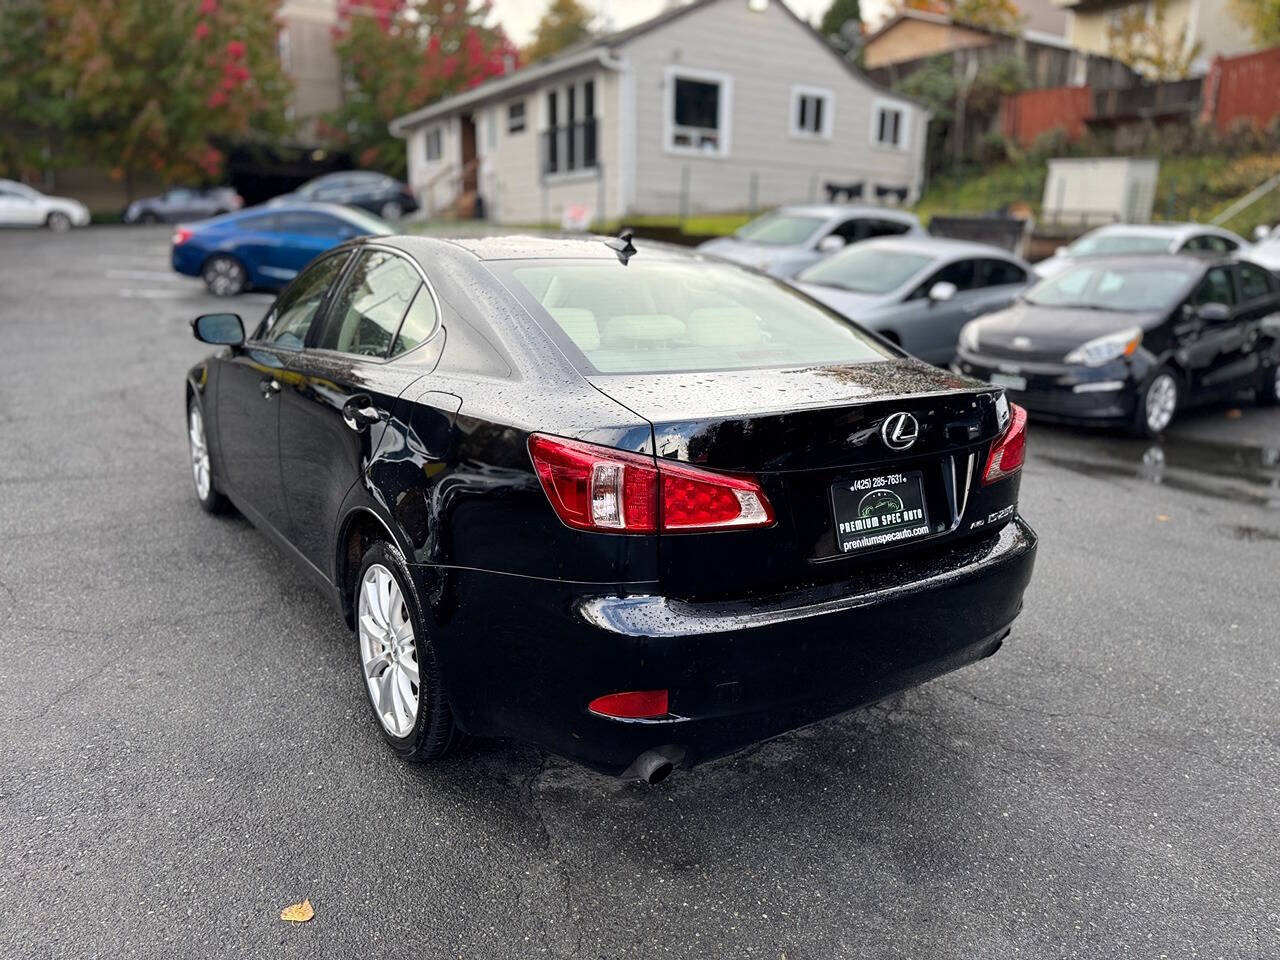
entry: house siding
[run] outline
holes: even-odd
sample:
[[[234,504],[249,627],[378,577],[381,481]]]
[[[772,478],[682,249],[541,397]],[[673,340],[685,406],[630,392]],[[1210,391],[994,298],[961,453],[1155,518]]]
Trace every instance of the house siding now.
[[[1189,44],[1201,43],[1200,60],[1206,63],[1215,56],[1238,54],[1252,49],[1253,45],[1247,29],[1241,25],[1232,12],[1230,0],[1169,0],[1165,15],[1165,38],[1170,41],[1175,41],[1185,28]],[[1145,0],[1121,0],[1085,9],[1073,9],[1068,19],[1067,41],[1086,52],[1111,53],[1110,25],[1114,16],[1130,11],[1148,11],[1149,7]]]
[[[738,0],[724,0],[691,12],[628,42],[619,50],[634,78],[634,177],[627,177],[629,213],[668,214],[757,209],[787,202],[825,198],[824,183],[866,182],[868,198],[874,199],[874,186],[907,187],[913,200],[920,190],[926,119],[923,109],[855,78],[821,42],[774,1],[759,13]],[[664,123],[670,66],[732,77],[729,155],[713,156],[671,153],[665,146]],[[804,138],[791,134],[792,86],[828,89],[834,94],[834,121],[831,138]],[[872,111],[879,102],[904,110],[905,150],[872,144]]]
[[[618,77],[612,70],[597,69],[572,72],[513,96],[486,104],[477,110],[478,152],[481,156],[480,187],[490,220],[503,224],[559,223],[567,206],[578,204],[586,206],[596,220],[616,218],[621,213],[618,197],[619,168],[618,163]],[[543,176],[542,171],[542,141],[549,124],[545,96],[549,89],[563,90],[569,82],[579,86],[586,79],[594,80],[597,168]],[[507,106],[522,99],[525,103],[526,126],[523,132],[510,135],[507,128]],[[486,128],[488,121],[495,124],[495,136],[490,140]],[[564,123],[564,94],[560,98],[560,121]]]

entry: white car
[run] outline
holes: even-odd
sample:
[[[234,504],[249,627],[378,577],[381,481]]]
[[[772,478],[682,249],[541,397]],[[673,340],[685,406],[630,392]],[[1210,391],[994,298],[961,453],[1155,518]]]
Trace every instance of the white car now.
[[[90,212],[84,204],[71,198],[48,196],[30,187],[15,181],[0,179],[0,226],[18,226],[47,227],[56,232],[63,232],[74,226],[86,226],[90,220]]]
[[[1280,225],[1270,229],[1264,226],[1258,228],[1255,232],[1256,241],[1245,256],[1249,259],[1280,277]]]
[[[830,204],[807,204],[781,207],[746,224],[733,235],[705,241],[696,248],[701,252],[749,266],[781,278],[787,278],[851,244],[876,237],[926,234],[916,216],[903,211],[875,206]]]
[[[1054,255],[1034,265],[1035,273],[1042,278],[1049,278],[1063,271],[1079,257],[1130,254],[1145,254],[1191,252],[1230,254],[1250,247],[1243,238],[1222,228],[1191,223],[1171,224],[1117,224],[1100,227],[1085,234],[1068,247],[1059,248]]]

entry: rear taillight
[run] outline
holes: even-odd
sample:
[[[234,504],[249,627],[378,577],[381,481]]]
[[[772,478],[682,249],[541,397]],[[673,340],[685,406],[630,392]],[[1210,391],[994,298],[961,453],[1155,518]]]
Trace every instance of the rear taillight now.
[[[607,717],[623,719],[656,719],[668,716],[668,689],[661,690],[622,692],[605,695],[592,700],[587,708],[592,712]]]
[[[983,482],[988,484],[1010,476],[1021,468],[1025,459],[1027,414],[1025,409],[1015,404],[1010,404],[1011,415],[1009,424],[1004,434],[995,441],[990,452],[983,476]]]
[[[191,229],[179,227],[174,231],[172,238],[172,246],[178,246],[184,244],[190,239],[193,233]]]
[[[751,478],[725,475],[660,461],[652,457],[576,441],[536,434],[529,438],[529,451],[544,491],[559,518],[570,527],[601,532],[648,533],[659,531],[671,533],[768,526],[774,522],[774,513],[761,487]]]

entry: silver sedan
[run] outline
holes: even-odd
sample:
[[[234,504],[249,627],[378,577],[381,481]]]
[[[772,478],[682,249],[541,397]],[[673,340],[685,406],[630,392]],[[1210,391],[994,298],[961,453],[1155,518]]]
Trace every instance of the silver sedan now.
[[[919,358],[938,365],[948,365],[955,355],[959,331],[969,320],[1006,307],[1034,280],[1029,264],[1006,251],[984,244],[928,237],[903,237],[868,240],[800,272],[792,285],[863,326],[872,329]]]

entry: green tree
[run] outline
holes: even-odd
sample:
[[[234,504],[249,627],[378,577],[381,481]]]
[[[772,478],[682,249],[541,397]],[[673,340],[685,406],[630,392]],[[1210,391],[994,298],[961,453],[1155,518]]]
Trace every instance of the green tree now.
[[[290,90],[277,57],[274,16],[279,0],[13,0],[0,8],[0,94],[0,116],[19,118],[6,155],[19,166],[33,166],[33,144],[39,145],[39,166],[77,158],[104,164],[116,175],[127,180],[144,170],[169,180],[207,180],[221,174],[224,158],[218,144],[240,137],[281,135],[286,129],[284,109]]]
[[[551,0],[550,4],[537,25],[531,42],[524,51],[524,57],[527,62],[542,60],[565,48],[589,38],[591,34],[592,14],[577,0]]]
[[[1258,47],[1268,47],[1280,45],[1280,0],[1233,0],[1234,12],[1238,20],[1252,31],[1254,40]]]
[[[1150,6],[1150,16],[1146,6],[1130,7],[1119,13],[1108,29],[1110,54],[1153,80],[1170,80],[1186,78],[1203,50],[1203,43],[1188,44],[1188,26],[1184,25],[1176,32],[1169,27],[1169,0],[1153,0]]]
[[[1017,31],[1022,21],[1022,15],[1014,0],[904,0],[903,7],[936,13],[948,17],[954,21],[1008,33]]]
[[[485,25],[491,9],[487,1],[473,5],[469,0],[341,0],[336,48],[348,84],[343,105],[320,125],[321,134],[352,150],[361,164],[403,177],[406,165],[404,144],[388,132],[389,121],[442,97],[473,87],[518,65],[518,52],[500,28]]]
[[[862,24],[860,6],[860,0],[832,0],[822,17],[819,26],[819,31],[826,37],[845,47],[849,40],[844,29],[847,23],[851,23],[860,30]]]

